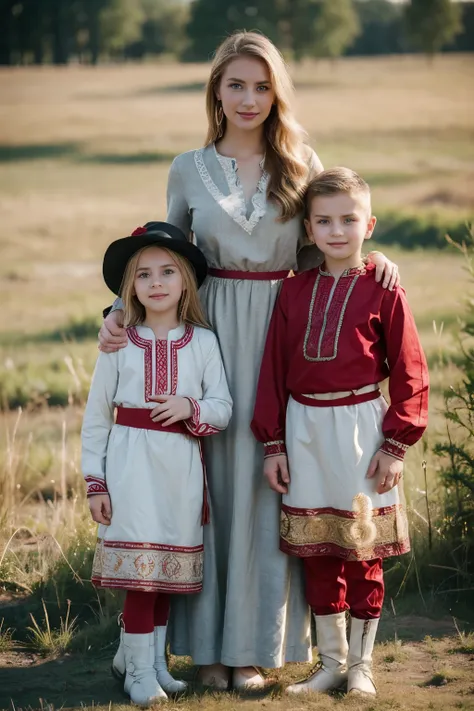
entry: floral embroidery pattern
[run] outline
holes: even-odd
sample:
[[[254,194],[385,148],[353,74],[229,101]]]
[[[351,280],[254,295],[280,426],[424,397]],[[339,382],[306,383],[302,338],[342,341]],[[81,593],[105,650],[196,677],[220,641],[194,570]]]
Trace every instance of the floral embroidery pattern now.
[[[171,546],[149,543],[139,543],[98,540],[93,564],[92,581],[96,586],[115,588],[122,588],[151,591],[160,590],[168,592],[185,593],[201,592],[202,587],[203,561],[203,546],[187,547]]]
[[[408,523],[404,507],[400,504],[372,509],[371,519],[375,527],[375,537],[368,547],[358,546],[354,536],[353,525],[358,515],[353,511],[341,510],[330,507],[314,509],[302,509],[282,505],[280,520],[280,549],[287,554],[300,557],[308,557],[318,555],[333,555],[349,560],[369,560],[379,557],[386,557],[403,554],[409,551]]]
[[[85,479],[87,486],[87,497],[99,494],[108,493],[107,486],[105,480],[97,477],[91,476],[86,476]]]
[[[217,151],[214,146],[215,155],[223,169],[230,192],[230,196],[225,196],[216,185],[212,179],[204,162],[202,149],[197,150],[194,155],[195,164],[201,178],[207,190],[216,201],[236,223],[240,225],[247,233],[251,234],[254,228],[261,218],[265,215],[267,202],[266,193],[270,175],[264,170],[258,183],[256,191],[251,200],[254,209],[248,220],[246,216],[246,201],[242,186],[237,174],[235,160],[221,155]]]
[[[192,403],[193,409],[193,415],[189,420],[185,420],[184,423],[189,432],[195,436],[205,436],[217,433],[222,430],[206,423],[201,423],[200,420],[201,415],[199,403],[194,398],[188,397],[187,399]]]
[[[347,305],[361,271],[352,269],[344,272],[338,280],[320,269],[314,285],[310,306],[307,328],[304,341],[303,350],[305,359],[312,362],[317,362],[334,360],[337,356],[339,338]]]

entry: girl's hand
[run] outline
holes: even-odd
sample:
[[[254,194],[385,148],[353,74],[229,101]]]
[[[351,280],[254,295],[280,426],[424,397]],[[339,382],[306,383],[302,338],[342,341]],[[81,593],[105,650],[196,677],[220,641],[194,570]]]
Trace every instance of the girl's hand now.
[[[99,332],[99,349],[106,353],[110,353],[115,352],[126,346],[128,341],[126,330],[123,326],[123,310],[115,310],[106,317]]]
[[[150,398],[150,399],[159,403],[151,412],[151,419],[155,422],[161,422],[164,427],[189,418],[193,416],[193,407],[191,403],[187,398],[173,395],[158,395]]]
[[[382,494],[388,492],[398,484],[403,474],[403,462],[396,458],[379,450],[372,459],[369,466],[366,477],[369,478],[375,478],[375,489],[378,494]]]
[[[288,493],[288,486],[290,482],[290,477],[289,473],[287,456],[283,454],[267,457],[264,461],[264,475],[267,479],[270,488],[278,493],[283,494]]]
[[[375,264],[376,268],[375,278],[378,283],[384,276],[382,285],[385,289],[387,288],[391,291],[400,284],[400,278],[398,269],[398,265],[392,262],[382,253],[378,251],[371,251],[367,256],[369,261]]]
[[[88,500],[90,510],[92,518],[95,522],[108,526],[111,522],[111,518],[112,514],[110,496],[107,494],[97,494],[89,497]]]

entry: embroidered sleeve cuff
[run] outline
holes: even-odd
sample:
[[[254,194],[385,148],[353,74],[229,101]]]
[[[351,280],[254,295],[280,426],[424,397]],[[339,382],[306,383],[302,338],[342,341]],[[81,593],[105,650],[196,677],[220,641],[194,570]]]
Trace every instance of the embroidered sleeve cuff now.
[[[380,448],[380,450],[398,459],[403,461],[405,455],[410,445],[403,444],[391,438],[387,438],[384,442]]]
[[[100,478],[91,476],[87,476],[85,479],[87,487],[87,497],[88,497],[100,494],[108,494],[107,486],[105,480]]]
[[[187,397],[192,407],[193,413],[191,417],[184,421],[185,426],[192,435],[199,437],[214,434],[220,431],[219,429],[208,424],[200,422],[200,415],[201,415],[199,403],[193,398]]]
[[[286,455],[286,448],[285,444],[283,440],[275,440],[277,441],[272,441],[264,443],[264,456],[265,458],[282,454]]]

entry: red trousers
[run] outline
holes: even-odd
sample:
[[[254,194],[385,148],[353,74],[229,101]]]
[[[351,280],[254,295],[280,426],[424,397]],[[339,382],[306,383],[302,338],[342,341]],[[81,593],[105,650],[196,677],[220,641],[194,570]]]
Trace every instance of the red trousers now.
[[[382,562],[381,558],[368,561],[346,561],[335,556],[316,556],[303,559],[304,563],[305,587],[306,598],[314,614],[319,615],[335,614],[349,609],[352,617],[364,620],[380,617],[384,596],[384,586]]]
[[[127,590],[125,602],[123,610],[123,620],[124,628],[127,633],[140,634],[145,634],[153,631],[155,626],[165,626],[168,622],[170,602],[168,593],[135,591]]]

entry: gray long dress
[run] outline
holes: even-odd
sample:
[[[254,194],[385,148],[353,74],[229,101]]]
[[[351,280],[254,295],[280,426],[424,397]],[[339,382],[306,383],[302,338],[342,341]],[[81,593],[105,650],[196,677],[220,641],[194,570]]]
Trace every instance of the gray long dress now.
[[[281,281],[230,280],[209,276],[200,291],[210,322],[219,340],[234,407],[231,423],[225,432],[208,438],[204,444],[211,503],[211,523],[204,529],[204,585],[202,594],[174,597],[170,625],[171,650],[174,654],[192,656],[196,664],[222,663],[229,666],[281,667],[286,661],[310,661],[310,614],[304,598],[301,561],[279,552],[279,496],[269,488],[263,477],[263,448],[254,439],[249,427],[253,411],[257,380],[268,326]],[[295,268],[298,247],[303,243],[302,217],[298,216],[284,223],[278,222],[278,208],[266,200],[267,174],[263,173],[255,195],[247,204],[236,171],[236,160],[219,155],[213,144],[201,150],[184,153],[175,159],[170,169],[168,189],[168,221],[178,226],[187,234],[191,231],[211,267],[229,270],[270,272]],[[322,167],[313,153],[308,170],[318,172]]]

